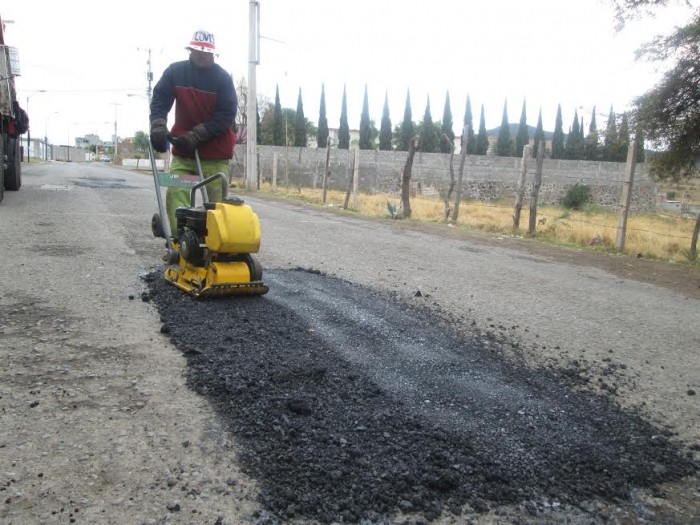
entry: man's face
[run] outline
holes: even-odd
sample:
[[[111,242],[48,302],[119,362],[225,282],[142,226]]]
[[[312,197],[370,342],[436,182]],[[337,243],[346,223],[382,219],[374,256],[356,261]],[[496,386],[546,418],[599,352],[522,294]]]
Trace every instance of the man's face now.
[[[190,49],[190,60],[196,67],[201,68],[207,68],[211,67],[214,63],[214,54],[196,50]]]

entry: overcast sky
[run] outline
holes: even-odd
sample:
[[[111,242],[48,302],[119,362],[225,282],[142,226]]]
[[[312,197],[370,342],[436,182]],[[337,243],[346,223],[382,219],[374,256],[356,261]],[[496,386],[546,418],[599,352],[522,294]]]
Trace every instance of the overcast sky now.
[[[632,99],[656,84],[662,72],[654,65],[634,61],[634,50],[654,35],[686,22],[698,3],[660,10],[657,17],[630,23],[621,33],[615,33],[612,7],[604,0],[453,0],[417,3],[394,0],[261,0],[261,65],[257,68],[258,94],[274,101],[275,85],[279,83],[282,106],[296,108],[298,91],[301,87],[305,117],[317,124],[321,84],[325,84],[328,127],[339,125],[343,85],[347,87],[348,117],[351,128],[359,127],[364,88],[368,86],[370,117],[380,126],[385,93],[389,96],[391,124],[396,125],[402,120],[409,88],[414,122],[422,120],[429,96],[433,121],[441,120],[448,90],[456,134],[461,128],[467,95],[471,98],[475,127],[483,104],[488,128],[500,126],[506,100],[510,122],[518,123],[525,99],[528,124],[535,126],[541,108],[546,131],[554,128],[557,105],[561,104],[566,132],[577,109],[588,127],[592,106],[597,106],[598,128],[604,128],[611,105],[617,114],[627,109]],[[169,63],[187,58],[185,47],[195,29],[205,29],[215,33],[219,62],[238,81],[248,75],[248,0],[210,0],[203,2],[129,0],[102,2],[79,0],[56,2],[44,0],[4,3],[0,15],[13,23],[6,26],[6,43],[19,49],[22,75],[16,82],[20,104],[29,110],[32,137],[47,134],[53,143],[73,143],[75,137],[93,132],[110,141],[116,116],[118,134],[124,138],[149,127],[146,94],[147,49],[151,49],[155,81]]]

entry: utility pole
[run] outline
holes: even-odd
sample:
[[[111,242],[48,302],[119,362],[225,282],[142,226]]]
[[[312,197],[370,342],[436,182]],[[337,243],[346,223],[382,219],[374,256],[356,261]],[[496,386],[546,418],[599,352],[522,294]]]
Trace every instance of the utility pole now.
[[[257,122],[256,113],[257,109],[256,76],[256,68],[260,61],[259,52],[259,38],[260,4],[258,0],[249,0],[249,51],[248,84],[247,109],[247,140],[246,163],[246,185],[248,189],[257,189]]]
[[[117,122],[117,106],[122,104],[118,103],[111,103],[114,107],[114,157],[113,161],[116,161],[116,159],[118,155],[118,145]]]
[[[152,94],[152,88],[153,74],[151,66],[151,48],[147,48],[148,53],[147,68],[148,66],[147,73],[148,89],[147,93],[149,106],[150,111],[150,106]]]

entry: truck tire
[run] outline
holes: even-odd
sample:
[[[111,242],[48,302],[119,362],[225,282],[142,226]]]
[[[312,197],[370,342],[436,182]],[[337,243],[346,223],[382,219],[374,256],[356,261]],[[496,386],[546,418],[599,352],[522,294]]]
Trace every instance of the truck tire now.
[[[8,147],[7,158],[7,167],[5,174],[4,186],[6,190],[13,191],[19,190],[21,186],[21,160],[20,145],[18,139],[14,138],[8,138],[7,141]]]

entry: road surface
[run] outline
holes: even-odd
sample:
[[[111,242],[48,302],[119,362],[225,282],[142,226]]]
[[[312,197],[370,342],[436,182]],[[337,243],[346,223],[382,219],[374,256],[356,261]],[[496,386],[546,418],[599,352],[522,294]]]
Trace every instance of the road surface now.
[[[102,164],[43,163],[24,166],[24,188],[6,195],[0,209],[0,309],[0,414],[0,522],[210,523],[344,522],[385,523],[441,523],[568,520],[580,523],[633,520],[689,522],[699,519],[697,480],[691,477],[700,442],[699,378],[700,374],[697,274],[690,272],[687,287],[653,284],[576,260],[576,253],[522,248],[521,243],[461,234],[439,225],[415,228],[405,222],[365,220],[328,210],[245,196],[260,217],[263,230],[262,262],[271,291],[263,298],[194,302],[159,279],[163,242],[151,237],[149,223],[156,204],[150,177]]]

